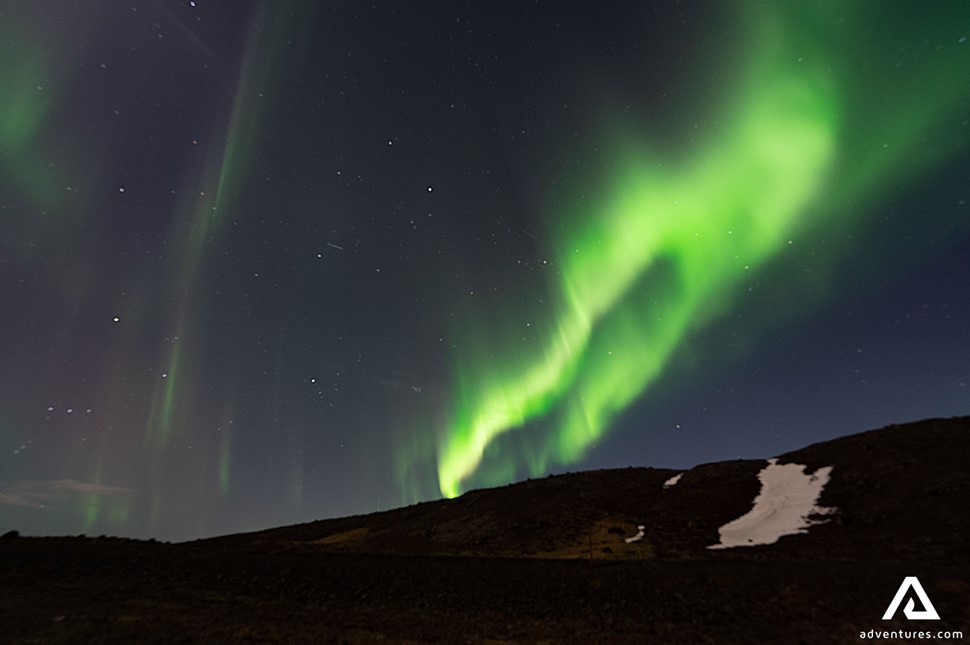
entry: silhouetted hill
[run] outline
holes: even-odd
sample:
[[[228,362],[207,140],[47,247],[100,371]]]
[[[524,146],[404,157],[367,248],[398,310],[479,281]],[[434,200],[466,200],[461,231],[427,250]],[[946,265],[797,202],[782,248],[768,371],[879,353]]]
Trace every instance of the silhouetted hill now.
[[[855,642],[869,629],[970,630],[970,516],[966,502],[970,488],[970,417],[904,424],[821,443],[779,456],[777,464],[805,464],[805,482],[832,469],[817,504],[837,509],[800,534],[783,536],[772,544],[711,550],[720,539],[719,528],[749,512],[761,489],[762,459],[705,464],[686,471],[644,468],[575,473],[471,492],[453,500],[431,502],[375,514],[329,520],[174,545],[116,539],[26,538],[12,533],[0,540],[0,643],[256,642],[594,642],[617,643],[666,642]],[[908,621],[901,612],[887,622],[880,619],[906,576],[918,576],[942,621]],[[788,503],[786,488],[773,502]]]
[[[824,559],[850,559],[864,553],[880,557],[967,563],[970,550],[970,515],[964,506],[970,487],[970,417],[903,424],[816,444],[778,457],[779,463],[805,464],[808,474],[831,465],[831,477],[822,494],[820,504],[838,509],[829,522],[812,528],[807,535],[785,536],[776,544],[733,552],[712,553],[706,547],[719,541],[718,528],[748,511],[760,488],[758,473],[765,465],[765,460],[741,460],[703,464],[687,471],[647,468],[580,472],[468,492],[457,499],[436,501],[369,515],[321,521],[212,540],[217,543],[256,549],[310,548],[324,552],[532,557],[575,557],[592,558],[810,557]],[[645,537],[636,544],[625,543],[643,524]],[[665,488],[663,483],[682,472],[678,484]]]

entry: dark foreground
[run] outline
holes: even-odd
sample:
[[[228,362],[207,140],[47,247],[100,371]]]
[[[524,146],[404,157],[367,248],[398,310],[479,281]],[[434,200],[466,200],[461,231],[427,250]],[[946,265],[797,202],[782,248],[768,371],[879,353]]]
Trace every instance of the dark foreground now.
[[[858,643],[860,633],[873,629],[965,630],[970,623],[970,570],[967,566],[919,565],[909,562],[760,561],[718,557],[695,561],[613,561],[322,554],[310,548],[261,554],[200,543],[170,545],[107,539],[20,539],[0,540],[0,643],[155,643],[396,642],[489,643],[511,642],[640,643],[646,642],[711,643]],[[943,621],[880,620],[904,576],[917,574]]]
[[[804,534],[785,536],[774,544],[712,551],[705,547],[719,541],[718,527],[748,511],[760,488],[758,476],[765,460],[741,460],[696,466],[673,485],[665,484],[677,471],[644,468],[577,473],[471,492],[463,496],[369,515],[325,520],[180,544],[81,538],[0,538],[0,644],[173,643],[805,643],[914,642],[918,639],[863,639],[872,630],[923,631],[921,641],[960,642],[945,632],[970,633],[970,416],[893,426],[814,445],[782,456],[782,462],[833,470],[818,503],[838,510]],[[900,610],[890,622],[881,619],[907,576],[916,576],[941,620],[908,620]],[[910,591],[900,603],[904,606],[918,595]],[[643,526],[641,541],[628,542]]]

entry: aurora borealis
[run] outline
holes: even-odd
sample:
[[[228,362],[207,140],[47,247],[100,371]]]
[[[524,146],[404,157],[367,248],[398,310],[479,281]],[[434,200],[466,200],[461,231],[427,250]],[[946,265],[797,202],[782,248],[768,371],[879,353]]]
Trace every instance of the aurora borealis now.
[[[906,139],[927,131],[950,105],[950,90],[921,89],[943,95],[939,103],[919,93],[923,114],[912,115],[909,100],[883,108],[894,114],[892,130],[877,133],[894,144],[836,158],[837,137],[849,106],[844,106],[856,84],[831,72],[843,46],[836,32],[835,15],[780,15],[783,10],[759,7],[746,34],[751,49],[742,58],[736,94],[726,103],[727,118],[686,162],[668,169],[645,150],[628,151],[619,163],[618,176],[595,201],[567,221],[578,222],[555,248],[560,296],[553,313],[555,326],[537,361],[508,364],[491,356],[473,365],[472,378],[485,380],[468,395],[470,409],[458,415],[438,463],[442,493],[457,495],[460,481],[478,467],[487,444],[500,434],[559,407],[555,427],[532,460],[532,475],[541,474],[551,463],[574,463],[607,429],[612,420],[659,375],[685,335],[712,317],[739,280],[781,251],[804,226],[834,213],[849,218],[859,214],[825,198],[831,192],[854,196],[893,165],[891,157],[915,154]],[[870,177],[853,182],[847,169],[885,165]],[[960,78],[960,63],[931,79]],[[865,46],[850,30],[852,47]]]
[[[57,3],[57,12],[17,0],[0,6],[0,433],[0,528],[33,533],[101,533],[183,539],[370,511],[565,470],[641,465],[681,467],[715,459],[763,456],[880,424],[967,413],[970,355],[969,248],[970,10],[960,3],[844,7],[837,3],[585,7],[580,3],[358,3],[180,1]]]

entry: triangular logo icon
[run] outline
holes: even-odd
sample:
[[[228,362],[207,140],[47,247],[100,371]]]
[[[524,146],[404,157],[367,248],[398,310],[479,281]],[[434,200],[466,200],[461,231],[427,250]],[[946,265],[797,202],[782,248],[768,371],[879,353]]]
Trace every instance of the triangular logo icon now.
[[[883,616],[883,620],[891,620],[910,589],[918,598],[923,608],[922,610],[915,610],[915,600],[910,596],[903,612],[908,620],[940,620],[939,616],[917,577],[912,576],[905,577],[896,594]]]

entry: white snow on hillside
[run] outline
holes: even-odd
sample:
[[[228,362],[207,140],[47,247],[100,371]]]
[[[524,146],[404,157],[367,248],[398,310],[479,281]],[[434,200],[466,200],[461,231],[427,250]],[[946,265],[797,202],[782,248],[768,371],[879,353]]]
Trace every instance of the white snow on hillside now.
[[[625,542],[628,544],[640,541],[644,536],[644,532],[645,526],[639,524],[638,529],[638,533],[634,536],[629,538],[625,538]]]
[[[683,475],[683,473],[679,473],[669,479],[664,483],[663,488],[666,489],[671,487],[677,484]]]
[[[722,549],[740,546],[750,546],[772,544],[782,536],[807,532],[807,528],[813,525],[823,523],[828,520],[811,520],[808,516],[834,513],[838,509],[818,506],[818,499],[829,478],[832,467],[823,467],[810,475],[805,473],[805,466],[797,464],[777,464],[777,459],[769,459],[767,465],[758,475],[761,485],[760,493],[754,500],[753,507],[748,513],[719,528],[720,543],[706,547],[710,549]]]

